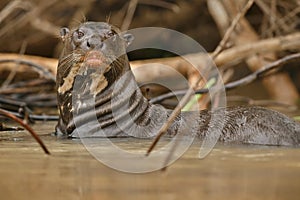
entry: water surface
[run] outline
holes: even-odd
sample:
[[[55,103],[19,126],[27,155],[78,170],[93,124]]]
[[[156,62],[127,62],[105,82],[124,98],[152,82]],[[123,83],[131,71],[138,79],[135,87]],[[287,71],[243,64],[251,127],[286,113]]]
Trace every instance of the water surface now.
[[[1,156],[0,163],[0,199],[17,199],[110,199],[201,199],[300,199],[300,149],[288,147],[267,147],[252,145],[228,145],[218,144],[213,150],[209,156],[201,160],[197,158],[198,153],[201,143],[197,140],[185,154],[164,172],[159,171],[143,174],[130,174],[117,171],[104,165],[92,156],[88,152],[79,140],[59,140],[49,134],[54,128],[55,123],[39,123],[34,126],[53,155],[45,155],[39,147],[26,131],[8,132],[0,132],[0,152]],[[150,144],[151,140],[138,140],[132,138],[112,139],[112,141],[121,148],[131,151],[144,151]]]

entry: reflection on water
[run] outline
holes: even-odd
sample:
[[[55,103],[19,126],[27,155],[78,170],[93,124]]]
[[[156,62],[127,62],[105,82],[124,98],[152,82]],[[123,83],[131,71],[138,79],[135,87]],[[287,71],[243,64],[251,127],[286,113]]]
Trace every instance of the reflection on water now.
[[[35,125],[40,128],[39,133],[51,152],[51,156],[45,155],[36,143],[25,131],[15,132],[0,132],[0,152],[1,156],[0,165],[0,189],[1,199],[104,199],[215,199],[299,199],[300,193],[300,148],[230,145],[218,144],[209,156],[202,160],[197,159],[198,151],[201,143],[196,141],[187,152],[164,172],[159,171],[145,174],[129,174],[116,171],[105,166],[90,155],[78,140],[58,140],[46,134],[53,130],[54,124]],[[140,151],[147,148],[151,141],[128,138],[126,139],[113,139],[114,144],[129,151]]]

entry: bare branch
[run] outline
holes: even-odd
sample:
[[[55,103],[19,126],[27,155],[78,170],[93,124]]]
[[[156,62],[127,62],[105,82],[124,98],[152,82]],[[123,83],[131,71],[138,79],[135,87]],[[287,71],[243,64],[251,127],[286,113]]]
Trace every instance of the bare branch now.
[[[187,103],[190,99],[193,94],[194,94],[194,90],[198,87],[199,82],[201,81],[201,77],[195,82],[194,82],[192,86],[187,90],[185,95],[183,98],[176,107],[171,114],[168,119],[161,128],[158,133],[152,144],[150,146],[148,150],[146,155],[149,155],[156,145],[160,139],[171,125],[175,118],[177,117],[181,110]],[[219,55],[224,48],[231,34],[238,23],[239,19],[243,16],[244,16],[247,11],[251,6],[253,4],[253,0],[249,0],[248,2],[242,11],[236,17],[232,22],[231,26],[228,28],[223,38],[218,46],[212,54],[213,61],[218,55]]]
[[[128,29],[132,21],[137,5],[138,4],[138,0],[131,0],[129,3],[126,15],[125,15],[121,28],[122,32],[123,31],[129,30]]]
[[[55,77],[52,73],[47,70],[42,66],[36,63],[30,62],[32,61],[17,59],[2,59],[1,61],[0,59],[0,63],[11,62],[13,62],[19,64],[24,64],[31,67],[41,75],[50,80],[53,80],[55,83],[56,78]]]
[[[176,13],[178,13],[180,11],[180,7],[174,3],[169,2],[161,0],[140,0],[139,3],[141,4],[150,5],[157,6],[163,8],[165,8],[171,10]]]
[[[31,127],[24,123],[23,121],[12,114],[0,108],[0,114],[9,118],[15,121],[21,125],[27,130],[29,131],[32,136],[38,143],[44,151],[46,154],[50,155],[50,152],[49,151],[43,142],[40,138]]]
[[[280,59],[268,64],[262,68],[241,79],[238,80],[224,85],[224,86],[226,90],[230,90],[250,83],[261,77],[265,76],[265,74],[270,73],[268,74],[269,76],[271,71],[272,72],[273,73],[277,71],[272,71],[273,70],[278,68],[285,64],[293,61],[300,60],[300,53],[295,53],[297,54],[292,54],[284,57]],[[185,94],[187,90],[180,90],[176,91],[161,95],[150,100],[151,103],[157,103],[169,98],[171,98],[175,96],[182,96]],[[209,92],[209,89],[201,89],[194,92],[197,94],[201,94]]]
[[[222,39],[217,47],[211,55],[211,56],[214,61],[218,55],[225,49],[225,46],[230,38],[230,37],[237,25],[239,21],[246,13],[251,7],[253,4],[254,0],[249,0],[241,12],[239,12],[233,20],[230,26],[226,31]]]

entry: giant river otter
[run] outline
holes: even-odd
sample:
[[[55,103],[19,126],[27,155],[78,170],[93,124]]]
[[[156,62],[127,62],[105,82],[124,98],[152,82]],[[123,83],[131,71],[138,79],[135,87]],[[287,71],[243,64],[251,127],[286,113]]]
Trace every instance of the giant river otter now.
[[[63,28],[61,32],[64,46],[57,70],[57,94],[60,117],[56,130],[57,135],[72,137],[135,137],[142,138],[155,136],[162,125],[167,119],[171,111],[159,105],[151,104],[142,94],[136,85],[135,79],[131,71],[126,52],[126,48],[133,38],[130,34],[122,33],[115,27],[109,24],[101,22],[86,22],[71,30]],[[278,112],[259,107],[231,107],[224,109],[224,112],[214,111],[182,112],[175,120],[167,132],[168,136],[175,136],[180,129],[184,134],[196,136],[203,138],[208,134],[213,134],[213,131],[208,131],[212,125],[216,125],[220,132],[219,141],[271,145],[300,145],[300,124]],[[213,124],[209,123],[213,115],[216,117]],[[219,122],[222,126],[218,127]]]

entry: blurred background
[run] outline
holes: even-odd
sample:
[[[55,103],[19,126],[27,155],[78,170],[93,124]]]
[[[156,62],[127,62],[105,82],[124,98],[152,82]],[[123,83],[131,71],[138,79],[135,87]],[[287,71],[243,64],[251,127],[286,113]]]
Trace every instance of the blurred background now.
[[[217,28],[207,9],[206,0],[200,0],[183,1],[177,0],[142,0],[138,1],[114,0],[89,0],[85,1],[71,0],[54,1],[40,0],[18,1],[0,0],[0,7],[3,11],[6,7],[6,12],[2,14],[0,20],[1,24],[0,32],[1,44],[0,51],[5,52],[19,52],[23,44],[26,43],[26,53],[31,54],[50,57],[58,57],[59,29],[62,27],[73,27],[84,21],[108,21],[112,24],[124,29],[151,26],[155,26],[168,28],[176,30],[188,35],[199,42],[208,51],[212,51],[218,43],[220,38]],[[249,17],[253,23],[258,22],[259,18],[257,15],[259,10],[256,8]],[[128,16],[129,12],[133,16]],[[140,59],[138,57],[132,59]]]
[[[179,31],[191,37],[200,43],[210,53],[216,48],[230,23],[236,14],[234,9],[240,10],[248,2],[244,0],[235,1],[195,0],[186,1],[176,0],[133,0],[129,1],[121,0],[50,0],[0,0],[0,52],[9,53],[26,54],[52,58],[58,58],[61,47],[59,36],[60,27],[74,27],[83,21],[106,21],[124,30],[140,27],[152,26],[157,27],[163,27]],[[228,48],[254,42],[251,38],[253,34],[257,41],[269,38],[273,38],[299,32],[300,0],[255,0],[252,6],[246,14],[244,19],[251,28],[252,35],[239,39],[249,31],[237,26],[237,32],[232,35],[231,40],[228,44]],[[270,98],[293,105],[299,97],[300,81],[300,76],[298,63],[291,63],[282,70],[285,74],[284,80],[276,78],[262,88],[260,81],[229,93],[250,96],[254,98],[263,99]],[[130,60],[139,60],[175,56],[167,52],[149,49],[142,52],[138,51],[129,53]],[[254,71],[246,59],[235,63],[229,63],[230,67],[234,66],[234,74],[230,80],[236,80]],[[272,54],[272,61],[300,50],[298,49],[283,51],[278,51]],[[284,85],[279,91],[271,91],[274,85],[281,85],[288,81],[288,87]],[[0,76],[2,80],[9,76],[9,72],[0,69]],[[228,19],[217,18],[216,13],[221,14],[227,12]],[[144,40],[149,40],[157,36],[149,34]],[[268,62],[269,57],[265,56],[262,63]]]

